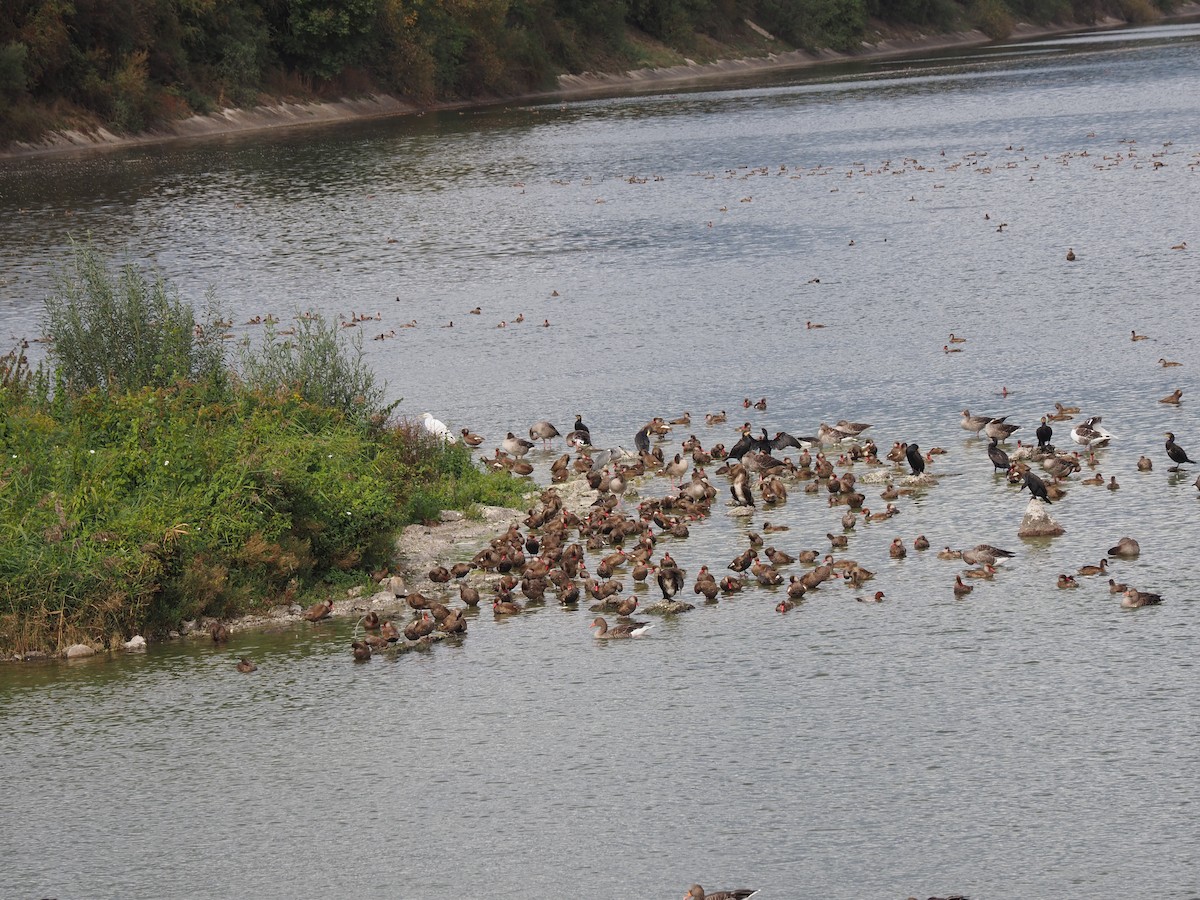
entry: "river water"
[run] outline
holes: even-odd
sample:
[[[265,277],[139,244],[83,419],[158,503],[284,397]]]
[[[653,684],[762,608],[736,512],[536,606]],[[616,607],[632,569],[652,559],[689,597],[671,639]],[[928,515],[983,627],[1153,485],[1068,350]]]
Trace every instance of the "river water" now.
[[[671,436],[732,443],[736,422],[805,434],[839,417],[869,423],[881,448],[900,440],[945,447],[936,488],[899,502],[900,517],[856,529],[848,552],[877,574],[884,604],[854,603],[854,590],[827,587],[785,617],[772,611],[779,594],[762,588],[661,624],[642,640],[605,644],[589,637],[590,613],[548,607],[503,623],[481,615],[462,645],[352,665],[344,625],[237,636],[227,651],[175,643],[132,658],[0,669],[0,743],[5,799],[0,896],[678,897],[689,884],[762,886],[768,898],[1200,896],[1199,687],[1194,681],[1199,504],[1190,473],[1168,474],[1162,432],[1200,452],[1193,379],[1199,363],[1200,26],[1179,24],[988,47],[932,57],[767,76],[721,88],[448,113],[317,129],[6,162],[0,170],[0,337],[36,337],[40,302],[73,239],[162,269],[197,304],[210,287],[238,323],[255,316],[379,314],[352,331],[404,414],[433,413],[497,440],[544,417],[564,428],[581,412],[599,445],[627,445],[648,417],[690,411],[698,423]],[[982,443],[957,427],[961,409],[1011,416],[1025,439],[1057,400],[1100,415],[1117,438],[1097,465],[1121,490],[1074,484],[1052,511],[1068,531],[1050,542],[1016,539],[1025,498],[991,473]],[[1018,555],[963,602],[951,597],[956,565],[927,553],[889,560],[887,544],[922,533],[937,547],[997,543]],[[1123,611],[1101,577],[1060,592],[1055,576],[1098,561],[1123,533],[1141,540],[1141,558],[1112,565],[1116,578],[1165,595],[1163,606]],[[747,525],[721,507],[670,552],[692,574],[703,563],[718,571],[744,546]],[[797,489],[784,506],[755,517],[789,525],[778,547],[825,549],[842,513]],[[260,662],[249,678],[231,667],[241,653]],[[951,331],[968,339],[958,354],[942,352]],[[702,415],[722,409],[730,424],[706,428]],[[1182,387],[1179,408],[1156,401]],[[765,395],[765,413],[740,406]]]

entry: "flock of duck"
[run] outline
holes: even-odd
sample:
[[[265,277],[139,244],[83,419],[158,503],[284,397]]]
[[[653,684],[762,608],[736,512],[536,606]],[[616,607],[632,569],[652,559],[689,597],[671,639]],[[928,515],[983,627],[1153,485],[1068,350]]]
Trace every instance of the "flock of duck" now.
[[[467,561],[435,566],[427,574],[432,590],[406,594],[415,618],[398,626],[370,614],[362,622],[367,636],[351,646],[358,660],[401,640],[420,641],[467,631],[467,612],[489,601],[495,617],[515,616],[554,597],[562,606],[590,605],[590,628],[598,641],[646,636],[654,624],[633,617],[641,606],[637,585],[661,594],[644,612],[670,615],[691,610],[687,589],[708,604],[757,587],[779,590],[774,609],[786,614],[813,593],[838,581],[854,589],[859,603],[883,602],[886,591],[863,589],[876,575],[858,560],[837,556],[858,526],[887,521],[901,511],[893,502],[936,487],[939,478],[928,470],[945,451],[935,447],[923,452],[916,442],[895,442],[884,454],[865,434],[872,425],[843,419],[803,436],[743,424],[733,429],[738,438],[728,447],[717,441],[706,448],[694,433],[682,441],[677,452],[667,443],[673,430],[693,425],[690,411],[675,418],[653,417],[633,435],[634,449],[596,447],[580,414],[565,435],[548,420],[529,426],[527,439],[509,431],[484,461],[490,467],[528,474],[534,467],[525,457],[562,439],[566,451],[548,461],[551,485],[542,490],[519,528],[515,523]],[[1041,505],[1063,498],[1071,479],[1115,438],[1094,415],[1070,427],[1071,451],[1055,448],[1053,424],[1074,419],[1079,408],[1056,404],[1035,429],[1037,445],[1018,442],[1010,452],[1002,448],[1021,427],[1001,417],[961,411],[961,429],[988,438],[987,454],[992,466]],[[786,503],[791,491],[822,496],[840,525],[825,534],[829,550],[802,549],[792,554],[775,546],[789,527],[765,521],[730,560],[701,565],[692,580],[660,543],[685,540],[694,526],[712,515],[726,490],[728,515],[751,516]],[[963,564],[949,588],[953,597],[963,600],[974,590],[973,582],[993,579],[1014,551],[982,543],[963,549],[943,548],[936,556]],[[1082,579],[1110,575],[1109,560],[1129,560],[1141,553],[1137,539],[1123,536],[1101,560],[1058,575],[1058,588],[1076,588]],[[1127,609],[1158,604],[1162,597],[1109,577],[1109,588]],[[422,423],[430,437],[480,446],[485,439],[465,428],[458,434],[426,412]],[[922,534],[908,543],[896,536],[887,549],[892,560],[931,549],[929,540]],[[572,507],[557,486],[586,479],[590,505]],[[1168,432],[1164,448],[1174,470],[1192,461]],[[304,614],[313,622],[329,616],[332,605],[324,601]],[[724,410],[703,416],[704,426],[716,429],[729,420]],[[865,491],[879,485],[884,506],[871,510]],[[767,400],[743,399],[744,409],[766,410]],[[452,606],[455,587],[462,607]],[[1139,470],[1154,464],[1143,456]],[[804,571],[784,574],[798,564]]]

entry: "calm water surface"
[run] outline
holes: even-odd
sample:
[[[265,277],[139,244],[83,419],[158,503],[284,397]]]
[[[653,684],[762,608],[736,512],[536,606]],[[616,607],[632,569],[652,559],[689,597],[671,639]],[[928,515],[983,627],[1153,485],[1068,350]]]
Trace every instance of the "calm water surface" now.
[[[678,897],[688,884],[762,886],[768,898],[901,898],[959,891],[973,897],[1200,897],[1199,689],[1194,669],[1199,503],[1189,475],[1168,475],[1161,434],[1169,428],[1195,454],[1200,233],[1200,26],[1171,25],[744,82],[733,88],[425,116],[341,127],[9,162],[0,167],[0,338],[34,337],[52,269],[84,234],[114,254],[157,264],[197,304],[211,286],[233,316],[369,313],[362,348],[406,414],[433,413],[497,440],[546,416],[562,427],[581,412],[601,445],[626,444],[649,416],[729,410],[730,425],[691,428],[705,444],[733,441],[736,421],[807,434],[838,417],[874,423],[874,439],[945,446],[940,483],[887,523],[858,527],[848,552],[877,574],[887,602],[868,606],[834,585],[782,618],[764,589],[662,623],[644,640],[603,645],[588,636],[588,612],[545,608],[505,623],[481,615],[461,645],[353,666],[343,625],[237,637],[228,650],[163,645],[138,658],[0,669],[0,743],[5,793],[0,896]],[[1053,512],[1068,532],[1050,543],[1016,539],[1024,499],[990,473],[982,444],[957,428],[961,409],[1009,415],[1025,438],[1054,401],[1081,405],[1119,436],[1098,467],[1123,485],[1117,493],[1076,484]],[[886,545],[924,532],[937,547],[992,542],[1019,552],[999,576],[957,603],[949,591],[957,567],[925,553],[890,561]],[[1141,558],[1113,565],[1117,578],[1166,595],[1163,606],[1124,612],[1098,579],[1062,593],[1054,577],[1096,560],[1124,533],[1142,541]],[[704,562],[719,571],[744,544],[746,525],[720,509],[670,552],[692,574]],[[841,513],[798,491],[764,518],[790,525],[781,549],[823,548]],[[260,661],[255,676],[238,676],[231,663],[243,653]],[[942,353],[950,331],[968,338],[963,354]],[[769,397],[767,413],[742,410],[742,397]],[[1155,401],[1181,386],[1180,409]]]

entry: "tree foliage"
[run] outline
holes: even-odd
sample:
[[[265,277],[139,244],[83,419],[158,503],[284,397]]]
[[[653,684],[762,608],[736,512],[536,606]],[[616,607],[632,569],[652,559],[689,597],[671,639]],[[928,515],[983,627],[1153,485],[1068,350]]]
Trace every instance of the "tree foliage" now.
[[[21,109],[69,104],[119,129],[137,131],[189,112],[204,112],[220,104],[252,104],[263,91],[278,94],[297,87],[317,96],[367,88],[397,92],[421,101],[507,94],[550,87],[557,73],[636,66],[640,59],[630,36],[641,33],[687,55],[709,37],[720,41],[746,32],[749,19],[794,47],[858,49],[872,17],[885,24],[946,29],[976,24],[1000,34],[1016,20],[1090,22],[1105,14],[1141,22],[1171,7],[1175,0],[7,0],[0,4],[0,114],[0,142],[27,135]]]

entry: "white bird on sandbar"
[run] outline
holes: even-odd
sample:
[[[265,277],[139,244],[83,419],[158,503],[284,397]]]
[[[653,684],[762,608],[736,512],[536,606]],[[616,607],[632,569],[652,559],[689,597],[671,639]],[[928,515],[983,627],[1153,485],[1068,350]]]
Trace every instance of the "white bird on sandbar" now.
[[[433,417],[428,411],[423,414],[423,426],[427,433],[449,443],[455,443],[456,439],[445,424],[441,421]]]

